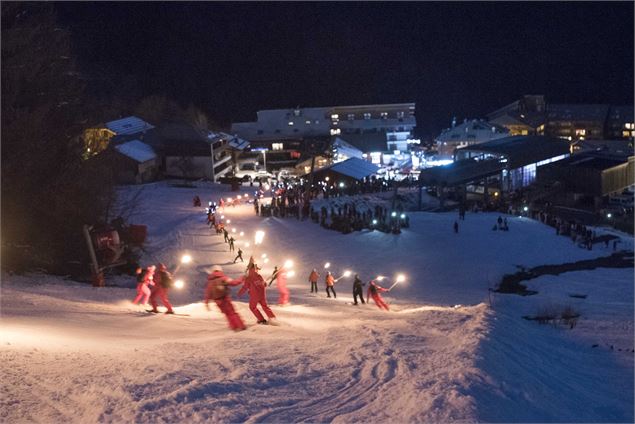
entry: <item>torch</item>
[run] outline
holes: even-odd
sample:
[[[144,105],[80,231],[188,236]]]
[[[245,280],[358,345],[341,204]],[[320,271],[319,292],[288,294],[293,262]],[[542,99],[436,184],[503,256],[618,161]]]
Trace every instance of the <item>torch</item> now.
[[[394,287],[399,283],[405,281],[405,276],[403,274],[399,274],[401,275],[398,275],[396,280],[395,283],[387,290],[391,290]]]
[[[347,270],[341,275],[341,276],[336,279],[335,278],[335,283],[336,282],[345,277],[349,277],[351,275],[351,271]]]
[[[179,270],[182,264],[186,264],[190,263],[192,259],[190,255],[188,254],[184,254],[186,255],[183,255],[180,262],[177,266],[173,273],[174,274],[176,274]]]

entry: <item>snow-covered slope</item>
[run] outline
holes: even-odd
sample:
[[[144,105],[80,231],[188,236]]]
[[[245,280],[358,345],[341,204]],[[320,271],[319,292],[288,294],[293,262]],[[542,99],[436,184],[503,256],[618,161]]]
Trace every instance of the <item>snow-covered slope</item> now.
[[[119,287],[95,288],[45,275],[2,276],[0,347],[1,378],[0,419],[5,422],[35,421],[42,422],[202,422],[317,422],[586,421],[625,422],[633,420],[633,351],[633,269],[602,269],[537,278],[528,284],[540,294],[529,297],[496,294],[489,306],[488,289],[519,265],[555,264],[606,255],[608,250],[582,250],[544,225],[524,218],[509,217],[510,232],[491,232],[497,214],[468,214],[457,235],[452,230],[455,214],[411,213],[411,227],[398,236],[373,232],[340,235],[307,221],[256,217],[250,205],[228,208],[224,212],[245,255],[268,256],[265,273],[288,258],[294,259],[297,276],[290,280],[292,307],[273,307],[281,326],[257,326],[244,297],[234,302],[239,313],[250,326],[246,332],[232,333],[215,305],[208,313],[201,303],[206,266],[221,263],[228,275],[239,276],[245,264],[230,264],[235,255],[205,225],[205,214],[190,205],[195,193],[205,201],[235,195],[218,186],[201,186],[197,190],[174,188],[160,183],[145,186],[132,221],[150,227],[145,263],[161,261],[173,266],[183,252],[192,254],[195,263],[178,271],[187,286],[170,294],[178,312],[189,316],[150,315],[131,305],[134,283],[131,277],[112,277],[109,281]],[[308,274],[313,267],[323,274],[323,264],[328,261],[336,276],[350,269],[366,281],[377,275],[407,274],[408,280],[385,296],[393,310],[384,313],[372,305],[351,306],[351,281],[343,278],[337,285],[338,299],[326,299],[321,278],[319,296],[309,295]],[[574,330],[545,326],[521,319],[546,305],[571,305],[583,315]],[[253,235],[257,228],[266,232],[264,244],[253,252]],[[273,286],[267,294],[271,305],[276,303],[277,294]],[[133,198],[136,188],[125,188],[121,198]],[[571,292],[588,294],[586,299],[568,297]]]

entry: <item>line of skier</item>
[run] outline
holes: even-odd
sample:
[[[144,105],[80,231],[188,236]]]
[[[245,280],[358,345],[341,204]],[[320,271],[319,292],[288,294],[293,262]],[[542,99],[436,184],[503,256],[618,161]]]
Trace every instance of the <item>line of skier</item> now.
[[[144,270],[140,267],[136,268],[137,291],[137,295],[133,301],[136,306],[140,301],[143,306],[147,306],[149,301],[152,307],[151,313],[158,313],[158,304],[157,299],[160,299],[163,304],[167,309],[166,314],[174,314],[172,306],[169,300],[169,291],[173,284],[173,278],[171,274],[163,263],[159,263],[158,266],[153,265],[149,266]]]
[[[379,284],[377,279],[369,280],[365,303],[362,288],[366,285],[361,279],[358,274],[355,274],[353,285],[353,295],[354,305],[358,305],[358,299],[363,304],[368,303],[371,297],[380,309],[389,310],[389,307],[382,297],[380,293],[385,292],[389,292],[390,290],[383,287]],[[327,271],[325,278],[325,282],[327,297],[330,298],[332,293],[334,298],[336,298],[335,285],[342,277],[335,279],[330,271]],[[309,275],[308,280],[311,286],[311,293],[318,293],[317,283],[320,275],[315,268],[314,268]]]

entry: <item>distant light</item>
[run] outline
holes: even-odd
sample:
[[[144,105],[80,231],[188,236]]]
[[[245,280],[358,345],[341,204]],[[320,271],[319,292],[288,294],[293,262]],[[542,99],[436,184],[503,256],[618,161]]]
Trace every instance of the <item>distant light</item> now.
[[[293,270],[291,270],[287,272],[287,277],[294,277],[295,275],[295,271]]]
[[[227,202],[231,202],[232,200],[232,198],[227,198],[226,200]]]
[[[258,230],[260,231],[256,231],[255,236],[255,244],[257,245],[261,244],[264,238],[266,232]]]
[[[265,258],[263,262],[266,263],[270,262],[269,261],[269,258]]]
[[[262,258],[266,258],[267,256],[266,252],[265,254],[264,252],[261,256]]]
[[[393,211],[391,214],[392,217],[396,217],[396,212]]]
[[[397,277],[396,281],[398,282],[402,282],[405,281],[405,276],[403,274],[399,274]]]
[[[230,224],[231,222],[232,221],[228,219],[227,222],[227,224]]]
[[[526,206],[525,205],[523,209],[526,213],[528,211],[528,207]]]
[[[324,266],[325,269],[328,269],[330,266],[331,265],[330,262],[326,262]]]
[[[179,279],[180,280],[176,280],[174,284],[175,286],[175,288],[180,289],[184,287],[184,281]]]
[[[376,225],[378,221],[375,219],[372,220],[373,225]]]
[[[494,194],[495,197],[498,197],[499,195],[498,191],[497,193],[496,191]]]
[[[236,233],[236,229],[234,227],[232,230],[232,233]]]
[[[244,232],[242,230],[239,234],[240,236],[244,236]]]
[[[329,181],[330,178],[327,176],[325,177],[325,181]]]
[[[289,259],[284,262],[284,266],[285,268],[289,268],[293,267],[294,264],[292,260]]]
[[[405,219],[406,215],[402,213],[400,216],[401,219]]]
[[[186,254],[187,255],[183,255],[181,259],[181,263],[186,264],[191,262],[191,256]]]
[[[346,270],[343,275],[345,277],[349,277],[351,275],[351,271],[347,270]]]
[[[343,188],[344,187],[344,183],[342,182],[340,182],[339,185],[340,188]]]
[[[609,214],[608,212],[607,217],[609,220],[612,216],[612,214],[610,213]]]

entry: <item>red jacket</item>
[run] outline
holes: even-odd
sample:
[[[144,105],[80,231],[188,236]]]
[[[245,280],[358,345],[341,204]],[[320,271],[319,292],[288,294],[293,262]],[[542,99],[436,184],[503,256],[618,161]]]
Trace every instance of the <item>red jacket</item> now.
[[[309,281],[311,282],[315,282],[317,283],[319,276],[318,272],[312,271],[309,277]]]
[[[367,293],[367,298],[368,298],[372,295],[372,291],[371,287],[373,287],[376,289],[376,293],[374,294],[378,294],[380,292],[385,292],[389,291],[389,290],[378,285],[373,281],[371,281],[368,288]]]
[[[335,280],[332,274],[328,274],[330,275],[327,275],[325,281],[327,286],[333,286],[335,282]]]
[[[236,286],[243,283],[242,278],[240,279],[233,280],[225,275],[222,271],[215,271],[207,276],[207,286],[205,292],[205,297],[204,301],[207,306],[210,300],[214,300],[222,298],[229,294],[229,290],[226,286]]]
[[[244,281],[243,287],[239,290],[238,294],[239,298],[245,291],[248,291],[250,298],[258,298],[264,294],[266,283],[262,276],[258,273],[254,267],[253,267],[248,270],[248,274]]]

